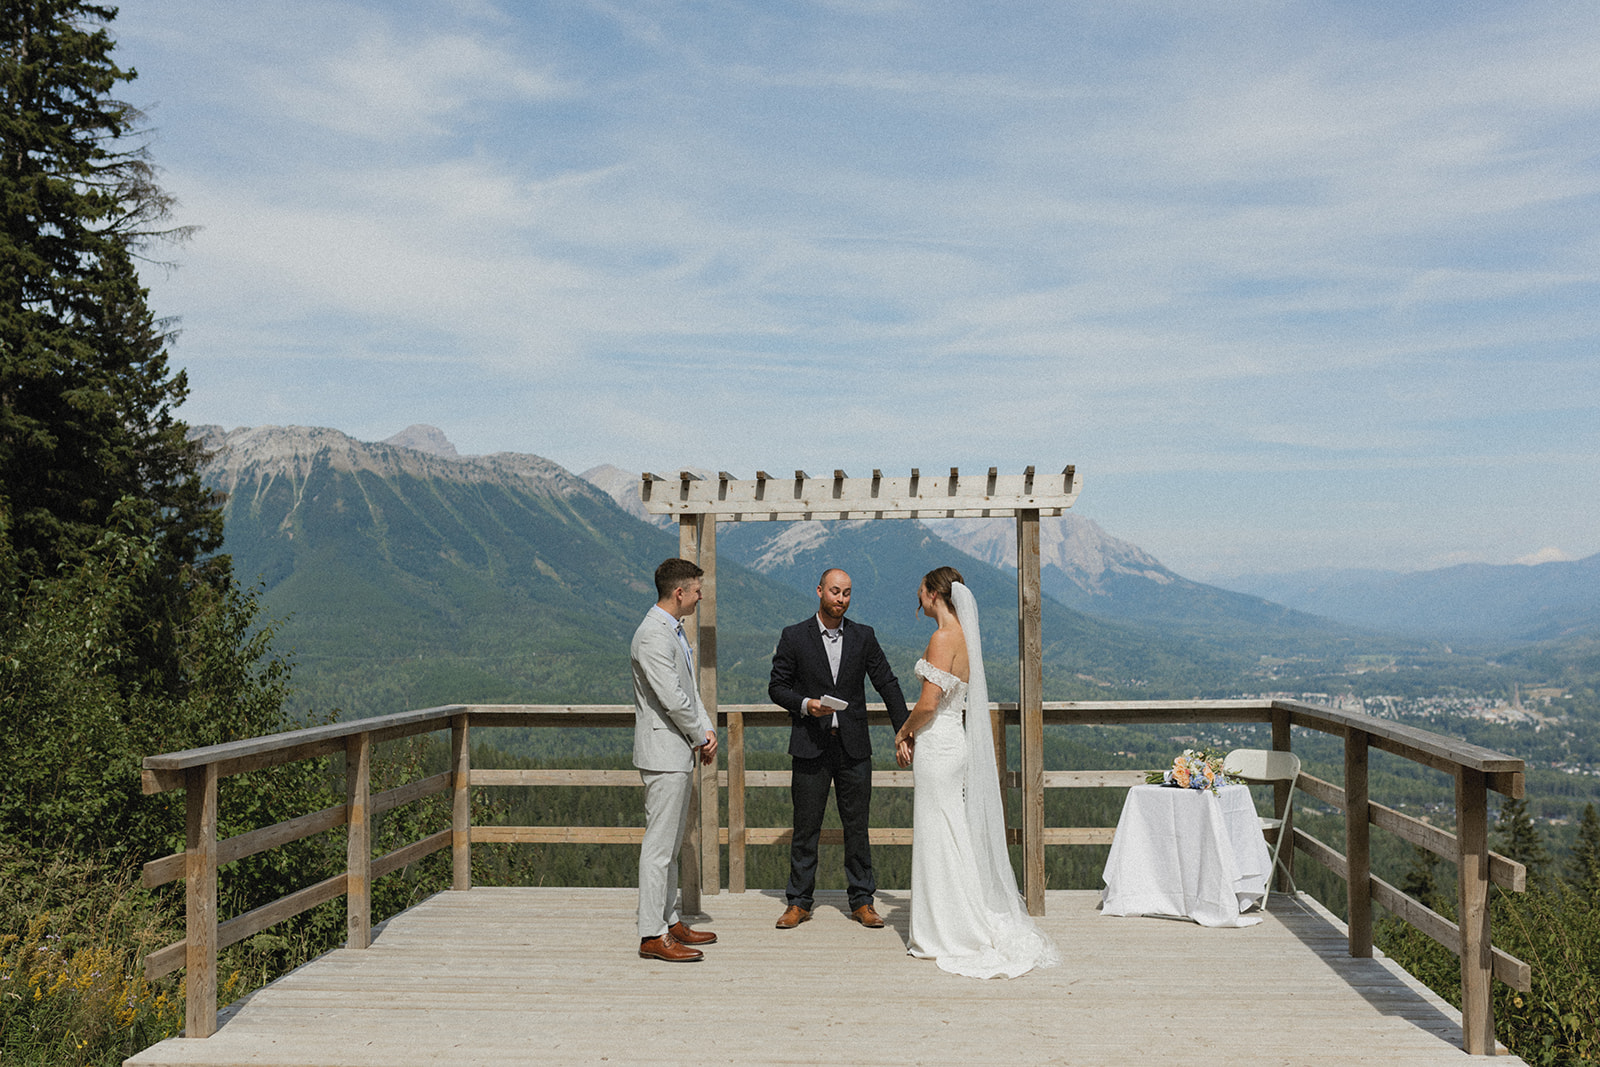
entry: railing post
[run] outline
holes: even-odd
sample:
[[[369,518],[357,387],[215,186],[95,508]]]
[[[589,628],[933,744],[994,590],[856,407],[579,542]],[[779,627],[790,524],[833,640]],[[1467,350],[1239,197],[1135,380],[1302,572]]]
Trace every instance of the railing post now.
[[[1019,633],[1019,706],[1022,792],[1023,897],[1029,915],[1044,915],[1045,869],[1044,844],[1042,661],[1039,509],[1020,509],[1016,512]]]
[[[370,774],[371,734],[365,732],[347,737],[345,771],[346,782],[347,864],[347,948],[364,949],[370,946],[371,901],[371,877]]]
[[[216,763],[207,763],[186,771],[186,897],[185,908],[186,930],[186,1034],[189,1038],[209,1038],[216,1030],[217,996],[217,867],[218,778]]]
[[[452,861],[453,889],[463,891],[471,888],[471,836],[469,715],[462,713],[452,718]]]
[[[1279,833],[1284,836],[1279,851],[1279,858],[1288,873],[1281,873],[1275,870],[1269,875],[1277,881],[1277,890],[1288,893],[1294,867],[1295,846],[1293,832],[1293,811],[1285,809],[1291,786],[1288,782],[1278,781],[1273,784],[1274,792],[1273,811],[1285,811],[1285,818]],[[1290,713],[1287,709],[1273,707],[1271,728],[1273,749],[1277,751],[1291,751],[1292,738]]]
[[[1456,777],[1456,834],[1458,842],[1458,921],[1461,938],[1460,966],[1461,972],[1463,1049],[1471,1055],[1494,1055],[1495,1045],[1490,981],[1492,962],[1488,900],[1489,866],[1486,774],[1461,766]]]
[[[1370,958],[1372,954],[1372,920],[1368,767],[1369,736],[1363,731],[1351,729],[1346,733],[1344,759],[1344,779],[1346,831],[1348,938],[1350,957]]]
[[[742,712],[730,712],[727,717],[728,822],[729,838],[729,891],[742,894],[746,889],[746,771],[744,723]]]

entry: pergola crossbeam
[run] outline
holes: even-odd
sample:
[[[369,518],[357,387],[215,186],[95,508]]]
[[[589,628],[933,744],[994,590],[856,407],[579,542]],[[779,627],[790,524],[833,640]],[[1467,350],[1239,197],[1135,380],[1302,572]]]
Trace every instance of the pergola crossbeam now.
[[[674,480],[647,473],[640,477],[640,497],[648,513],[668,515],[711,515],[722,521],[790,521],[851,519],[1012,517],[1026,510],[1044,516],[1060,515],[1074,504],[1080,488],[1074,466],[1067,466],[1058,476],[1037,477],[1031,465],[1021,475],[1002,475],[992,466],[984,476],[963,478],[954,466],[947,476],[923,476],[914,468],[908,477],[885,476],[877,469],[870,478],[851,478],[837,468],[830,477],[814,478],[797,469],[792,479],[775,479],[761,470],[753,480],[738,480],[721,471],[716,479],[701,478],[684,471]]]

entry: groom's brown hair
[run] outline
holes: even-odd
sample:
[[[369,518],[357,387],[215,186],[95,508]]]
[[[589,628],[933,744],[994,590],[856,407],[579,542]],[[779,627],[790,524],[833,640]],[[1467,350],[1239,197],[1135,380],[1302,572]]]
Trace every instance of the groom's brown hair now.
[[[703,577],[704,573],[702,568],[690,561],[679,558],[671,558],[662,562],[655,570],[654,581],[658,594],[658,600],[663,600],[670,596],[673,590],[688,583],[694,579]]]

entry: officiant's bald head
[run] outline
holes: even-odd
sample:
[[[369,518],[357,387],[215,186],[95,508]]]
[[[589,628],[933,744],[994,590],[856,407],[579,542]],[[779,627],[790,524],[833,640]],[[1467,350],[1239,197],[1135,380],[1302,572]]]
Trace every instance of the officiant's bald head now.
[[[849,607],[852,590],[851,577],[841,568],[830,568],[823,572],[817,590],[819,601],[819,615],[828,629],[834,629],[838,627]]]

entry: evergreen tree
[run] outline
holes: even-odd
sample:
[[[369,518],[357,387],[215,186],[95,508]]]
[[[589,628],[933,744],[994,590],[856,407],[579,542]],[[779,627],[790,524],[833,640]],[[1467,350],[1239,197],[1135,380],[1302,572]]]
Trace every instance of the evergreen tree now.
[[[174,413],[187,393],[185,376],[168,368],[168,329],[154,317],[137,273],[142,249],[176,232],[163,228],[172,201],[158,188],[141,134],[142,115],[111,94],[136,74],[115,64],[107,30],[116,9],[80,0],[9,0],[0,7],[0,385],[0,705],[7,713],[10,744],[0,747],[0,837],[23,849],[61,847],[82,855],[148,855],[182,823],[181,805],[140,797],[139,760],[146,755],[281,729],[286,665],[271,656],[253,597],[236,588],[222,546],[222,510],[198,477],[203,454]]]
[[[1592,802],[1584,807],[1573,851],[1568,861],[1567,880],[1575,889],[1584,894],[1593,902],[1600,904],[1600,819]]]
[[[1498,851],[1513,860],[1522,863],[1527,869],[1530,881],[1538,879],[1542,874],[1550,858],[1543,844],[1542,838],[1527,811],[1525,799],[1507,799],[1501,807],[1495,828],[1501,839]]]
[[[145,606],[170,624],[189,581],[227,584],[226,559],[195,565],[221,545],[221,513],[197,477],[203,453],[172,413],[188,392],[185,375],[168,369],[168,330],[152,314],[136,271],[138,254],[154,240],[182,235],[163,228],[172,201],[157,185],[141,135],[143,115],[111,96],[117,85],[137,76],[112,61],[113,42],[105,28],[116,9],[78,0],[15,0],[0,7],[0,136],[0,344],[0,510],[6,513],[13,560],[10,580],[23,583],[78,561],[115,521],[152,540],[157,554]],[[138,666],[172,677],[172,636],[159,625],[147,631]]]

